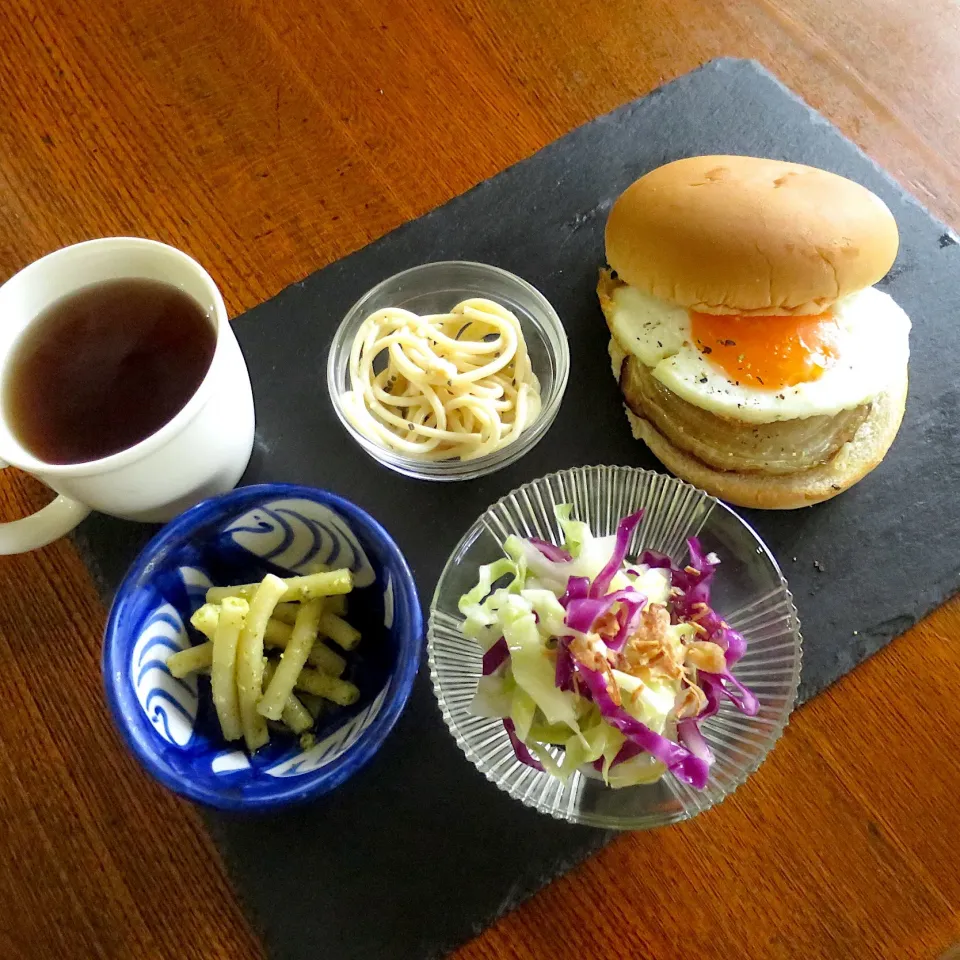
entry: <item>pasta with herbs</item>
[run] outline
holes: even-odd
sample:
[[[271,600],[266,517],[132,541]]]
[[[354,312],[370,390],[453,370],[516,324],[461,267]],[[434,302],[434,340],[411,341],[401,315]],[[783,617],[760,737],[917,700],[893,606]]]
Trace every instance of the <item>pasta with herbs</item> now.
[[[471,298],[458,303],[449,313],[421,316],[401,308],[384,308],[370,315],[360,327],[352,345],[349,367],[350,390],[343,395],[344,407],[351,424],[367,438],[399,454],[423,460],[472,459],[493,452],[512,442],[537,418],[541,406],[539,380],[534,375],[520,323],[511,311],[486,298]]]

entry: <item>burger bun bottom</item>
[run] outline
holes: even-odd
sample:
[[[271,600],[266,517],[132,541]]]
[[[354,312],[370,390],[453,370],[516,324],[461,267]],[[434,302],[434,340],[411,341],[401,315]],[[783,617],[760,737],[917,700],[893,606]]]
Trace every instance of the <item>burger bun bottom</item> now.
[[[795,509],[827,500],[850,488],[878,465],[889,449],[900,427],[906,403],[908,380],[906,368],[898,382],[873,401],[870,413],[857,432],[827,463],[792,474],[776,475],[716,470],[676,447],[648,421],[625,409],[634,437],[643,441],[663,465],[676,475],[724,501],[740,506],[761,509]]]

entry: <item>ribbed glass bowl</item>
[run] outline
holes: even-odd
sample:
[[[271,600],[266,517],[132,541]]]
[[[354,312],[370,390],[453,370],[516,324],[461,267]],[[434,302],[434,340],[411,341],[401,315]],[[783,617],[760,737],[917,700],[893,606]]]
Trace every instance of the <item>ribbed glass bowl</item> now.
[[[568,821],[621,830],[652,828],[696,816],[729,795],[759,766],[782,733],[795,702],[801,667],[801,636],[796,610],[786,583],[773,556],[754,531],[726,505],[689,484],[663,474],[630,467],[601,466],[577,468],[550,475],[523,486],[491,506],[464,535],[444,567],[431,604],[428,634],[428,664],[442,715],[463,752],[485,776],[512,797],[537,810]],[[732,672],[760,698],[759,715],[746,718],[727,702],[700,727],[716,758],[707,787],[699,792],[668,775],[655,784],[613,790],[599,780],[577,772],[565,783],[518,762],[500,720],[475,717],[468,711],[481,673],[481,651],[476,642],[462,637],[458,599],[476,583],[478,567],[504,556],[500,545],[509,534],[562,542],[552,509],[561,503],[573,503],[573,517],[587,522],[596,536],[614,533],[619,519],[644,507],[645,515],[634,534],[627,557],[634,558],[645,549],[661,551],[677,561],[686,560],[686,538],[695,535],[722,560],[712,583],[712,605],[748,642],[747,651]]]

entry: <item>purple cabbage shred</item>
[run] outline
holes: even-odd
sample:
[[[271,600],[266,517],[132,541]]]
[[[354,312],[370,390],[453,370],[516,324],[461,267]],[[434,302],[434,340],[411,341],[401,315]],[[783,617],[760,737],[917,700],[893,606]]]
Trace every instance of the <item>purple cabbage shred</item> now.
[[[512,719],[508,718],[503,718],[503,725],[507,733],[516,756],[520,762],[541,772],[545,772],[543,765],[531,753],[527,747],[517,735],[515,725]]]
[[[501,637],[495,644],[489,648],[483,656],[482,663],[482,676],[489,676],[497,671],[509,657],[509,649],[505,638]]]

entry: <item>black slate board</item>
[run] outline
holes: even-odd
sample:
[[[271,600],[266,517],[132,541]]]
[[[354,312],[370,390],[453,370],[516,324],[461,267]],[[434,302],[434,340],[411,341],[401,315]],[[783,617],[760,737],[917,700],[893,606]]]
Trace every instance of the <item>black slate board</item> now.
[[[630,437],[606,355],[606,337],[594,294],[606,212],[614,198],[639,175],[671,159],[700,153],[739,153],[779,157],[824,167],[862,182],[887,200],[900,226],[903,247],[884,286],[914,318],[911,395],[902,432],[884,464],[853,490],[826,504],[789,514],[744,511],[780,559],[795,595],[806,637],[801,699],[811,697],[913,623],[958,588],[960,388],[955,380],[960,251],[954,236],[838,132],[754,62],[720,59],[572,133],[437,210],[282,292],[235,322],[254,379],[259,441],[245,481],[285,480],[321,486],[345,494],[386,523],[412,564],[426,608],[445,557],[467,526],[491,502],[521,483],[550,471],[579,464],[626,463],[656,467],[651,455]],[[502,795],[463,758],[439,717],[424,665],[405,714],[373,764],[334,794],[310,806],[258,819],[208,813],[210,828],[274,958],[424,958],[442,955],[605,842],[606,834],[541,817]],[[512,468],[475,482],[443,485],[406,480],[375,466],[343,432],[322,392],[327,348],[336,324],[353,301],[377,281],[399,270],[429,260],[463,258],[498,264],[531,280],[554,303],[568,330],[574,371],[559,419],[538,448]],[[151,529],[94,516],[77,532],[82,551],[108,598]]]

